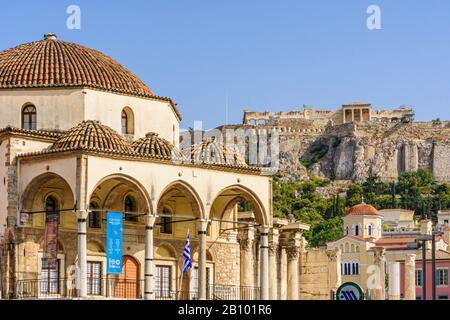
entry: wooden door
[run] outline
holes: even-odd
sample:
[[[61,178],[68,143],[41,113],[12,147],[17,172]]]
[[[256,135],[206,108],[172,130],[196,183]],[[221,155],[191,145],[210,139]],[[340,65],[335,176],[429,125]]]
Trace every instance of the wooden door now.
[[[135,299],[139,297],[140,282],[139,279],[139,266],[137,260],[130,256],[123,256],[122,274],[117,277],[115,282],[114,291],[114,296],[120,298],[131,299]]]

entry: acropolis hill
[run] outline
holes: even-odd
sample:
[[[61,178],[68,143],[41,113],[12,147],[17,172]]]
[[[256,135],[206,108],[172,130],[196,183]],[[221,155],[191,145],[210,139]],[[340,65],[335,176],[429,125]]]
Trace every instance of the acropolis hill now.
[[[258,133],[262,130],[276,131],[280,136],[280,163],[281,173],[295,179],[308,179],[307,169],[316,176],[342,180],[350,180],[361,182],[371,175],[385,181],[395,180],[403,172],[426,168],[430,170],[437,181],[450,181],[450,123],[446,121],[414,122],[414,109],[405,107],[392,110],[374,110],[370,103],[352,103],[344,105],[336,111],[322,110],[304,106],[304,111],[276,112],[261,112],[245,111],[241,127],[253,127]]]

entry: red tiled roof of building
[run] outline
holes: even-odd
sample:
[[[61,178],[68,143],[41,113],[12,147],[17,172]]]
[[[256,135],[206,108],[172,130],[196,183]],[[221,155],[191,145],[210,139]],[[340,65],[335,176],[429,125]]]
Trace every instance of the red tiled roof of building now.
[[[363,203],[356,205],[349,209],[346,214],[345,216],[356,215],[371,215],[378,216],[382,215],[377,209],[370,205]]]

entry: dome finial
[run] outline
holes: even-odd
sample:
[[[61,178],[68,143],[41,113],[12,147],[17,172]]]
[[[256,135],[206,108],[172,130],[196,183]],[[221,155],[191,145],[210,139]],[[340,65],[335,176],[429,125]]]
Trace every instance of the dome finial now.
[[[57,40],[57,38],[56,34],[52,33],[46,33],[48,34],[44,34],[44,40]]]
[[[362,199],[361,204],[366,204],[364,201],[364,195],[362,195]]]

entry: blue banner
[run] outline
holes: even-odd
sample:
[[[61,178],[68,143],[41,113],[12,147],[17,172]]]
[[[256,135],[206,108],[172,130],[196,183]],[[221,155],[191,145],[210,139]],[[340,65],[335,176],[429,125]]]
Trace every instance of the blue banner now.
[[[122,274],[122,241],[123,213],[119,212],[107,212],[107,235],[106,239],[107,247],[107,274]]]

